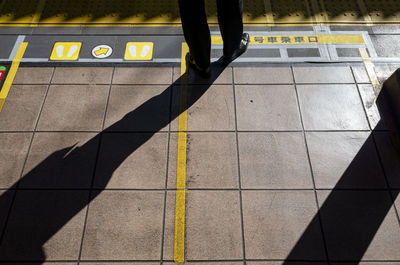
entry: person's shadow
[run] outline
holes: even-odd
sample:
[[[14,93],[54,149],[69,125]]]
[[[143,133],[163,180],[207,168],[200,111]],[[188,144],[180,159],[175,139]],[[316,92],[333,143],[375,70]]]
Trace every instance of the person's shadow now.
[[[134,110],[128,113],[120,120],[107,128],[79,147],[73,146],[56,151],[27,173],[21,179],[0,196],[0,210],[4,213],[10,213],[1,235],[0,250],[0,260],[17,261],[28,261],[43,262],[47,259],[43,249],[45,243],[104,190],[113,173],[124,161],[128,157],[151,138],[154,134],[162,129],[175,119],[185,110],[194,104],[208,89],[223,71],[225,67],[223,63],[217,61],[211,65],[212,76],[207,80],[195,77],[193,71],[188,71],[160,94],[151,98]],[[108,133],[122,131],[127,128],[132,128],[145,123],[146,133],[135,134],[134,138],[128,141],[120,140],[113,142],[111,149],[112,154],[107,161],[101,165],[101,171],[96,174],[95,188],[89,193],[88,188],[94,184],[93,176],[89,183],[82,169],[87,164],[94,164],[93,153],[99,148],[103,137]],[[172,93],[176,97],[180,97],[177,93],[181,89],[186,89],[187,93],[186,108],[172,108]],[[18,192],[18,187],[26,185],[33,187],[53,187],[46,192],[35,193],[30,191]],[[171,105],[170,118],[165,120],[163,113],[166,105]],[[71,187],[82,188],[73,192],[64,192],[65,189],[71,189]],[[11,208],[9,202],[14,198],[14,202]],[[23,193],[27,198],[18,197]],[[194,85],[190,87],[192,80]],[[85,193],[88,196],[80,196]],[[70,242],[66,238],[64,242]]]
[[[399,124],[395,121],[394,113],[384,88],[377,97],[376,104],[381,119],[364,143],[339,180],[331,191],[317,191],[320,208],[307,227],[282,264],[287,265],[293,264],[293,261],[311,261],[346,262],[350,264],[357,264],[364,260],[370,260],[380,261],[400,259],[400,252],[398,248],[400,243],[400,224],[394,203],[399,194],[400,182],[400,153],[398,143]],[[320,239],[322,233],[325,243]]]

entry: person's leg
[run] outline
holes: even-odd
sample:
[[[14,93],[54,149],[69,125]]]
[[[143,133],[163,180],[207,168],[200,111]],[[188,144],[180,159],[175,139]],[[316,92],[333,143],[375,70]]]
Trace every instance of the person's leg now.
[[[188,44],[191,54],[197,65],[202,68],[206,68],[210,66],[210,59],[211,41],[209,27],[208,27],[204,0],[179,0],[179,4],[182,23],[185,39]]]
[[[232,54],[235,50],[239,48],[242,39],[243,29],[243,17],[242,19],[243,11],[243,4],[242,0],[217,0],[218,21],[224,44],[224,54]]]

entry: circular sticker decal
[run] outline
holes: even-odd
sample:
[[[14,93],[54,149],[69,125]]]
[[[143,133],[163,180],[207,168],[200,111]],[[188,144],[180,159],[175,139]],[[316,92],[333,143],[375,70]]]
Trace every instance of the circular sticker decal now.
[[[112,56],[111,55],[113,51],[111,47],[107,45],[99,45],[94,48],[93,47],[92,53],[93,57],[100,59],[106,58],[110,56]]]

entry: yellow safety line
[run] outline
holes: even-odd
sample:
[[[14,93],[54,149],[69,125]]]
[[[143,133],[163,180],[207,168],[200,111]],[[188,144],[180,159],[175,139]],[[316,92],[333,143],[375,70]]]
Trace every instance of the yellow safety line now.
[[[175,226],[174,249],[174,261],[177,263],[183,263],[185,258],[185,211],[186,179],[186,156],[187,134],[187,75],[185,75],[186,69],[186,62],[185,57],[189,50],[187,43],[182,43],[181,66],[181,72],[180,95],[180,114],[178,120],[178,142],[177,165],[176,203],[175,216]]]
[[[256,35],[251,35],[250,38],[250,45],[267,44],[283,44],[287,45],[310,44],[363,44],[365,43],[364,39],[362,35],[270,35],[266,36]],[[222,36],[211,36],[212,44],[223,44]],[[296,41],[296,38],[303,38],[301,42]],[[274,37],[274,41],[272,42],[269,37]],[[287,38],[286,42],[283,38]],[[259,40],[261,41],[257,41],[257,37]]]
[[[33,18],[31,24],[32,22],[31,27],[37,26],[37,25],[39,22],[43,12],[46,2],[46,0],[40,0],[39,2]]]
[[[369,56],[366,48],[359,48],[360,53],[362,58],[368,75],[373,86],[373,89],[376,96],[378,96],[380,92],[381,88],[379,81],[375,72],[373,64]]]
[[[27,42],[23,42],[20,46],[14,59],[11,66],[6,79],[2,88],[0,92],[0,113],[2,109],[10,89],[13,82],[21,61],[21,59],[22,59],[28,44]]]

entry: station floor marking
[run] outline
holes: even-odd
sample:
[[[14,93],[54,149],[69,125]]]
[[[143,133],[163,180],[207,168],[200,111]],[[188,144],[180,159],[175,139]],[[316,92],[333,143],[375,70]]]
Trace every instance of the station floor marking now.
[[[28,45],[28,43],[26,42],[22,42],[19,47],[15,57],[14,58],[8,74],[5,81],[3,86],[0,92],[0,113],[2,109],[9,92],[20,64],[21,60],[22,59]]]
[[[174,261],[177,263],[183,263],[185,258],[185,215],[186,185],[186,157],[187,135],[187,75],[185,75],[187,66],[185,58],[187,53],[190,51],[186,43],[182,43],[181,60],[181,71],[180,94],[180,105],[179,110],[180,114],[178,120],[178,126],[179,130],[178,135],[177,170],[176,200],[175,217],[174,252]]]
[[[362,35],[272,35],[264,36],[250,35],[250,45],[259,44],[283,44],[287,45],[294,44],[292,45],[301,44],[363,44],[365,43],[364,39]],[[223,41],[221,36],[212,36],[212,44],[222,45]]]
[[[50,60],[55,61],[75,61],[79,59],[79,55],[82,44],[81,42],[56,42],[54,45],[50,58]]]
[[[368,53],[366,48],[359,48],[359,51],[361,56],[368,75],[373,86],[373,89],[376,97],[379,95],[381,88],[380,84],[374,69],[374,66]]]
[[[126,45],[124,60],[141,60],[139,61],[148,60],[152,60],[153,56],[153,46],[154,46],[153,42],[128,42]]]

